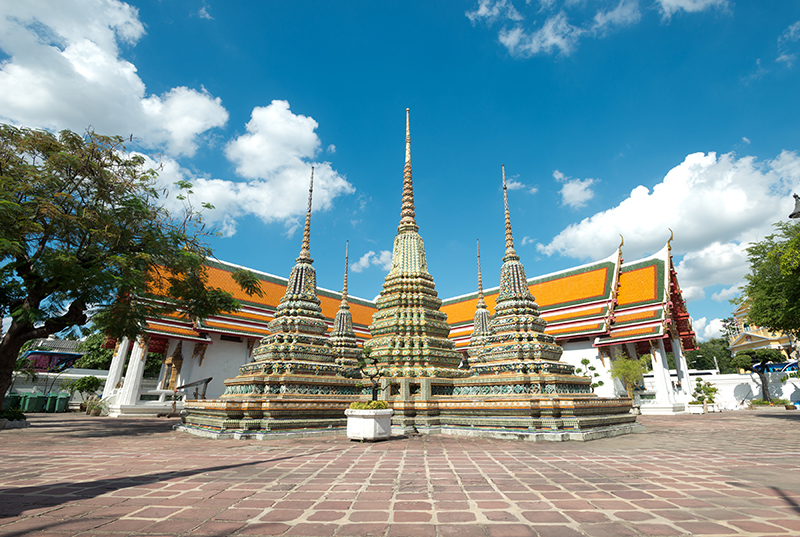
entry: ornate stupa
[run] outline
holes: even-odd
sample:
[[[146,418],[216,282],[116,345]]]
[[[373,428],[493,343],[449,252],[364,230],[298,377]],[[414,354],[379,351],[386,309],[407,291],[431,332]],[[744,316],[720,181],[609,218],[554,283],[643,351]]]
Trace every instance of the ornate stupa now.
[[[333,327],[330,336],[330,341],[337,364],[348,367],[353,367],[357,365],[361,352],[357,344],[357,339],[353,327],[352,317],[348,300],[348,274],[349,252],[349,240],[346,244],[344,278],[342,296],[339,308],[334,319]]]
[[[313,368],[314,363],[324,362],[329,363],[335,360],[329,340],[325,335],[327,327],[317,295],[316,274],[310,254],[310,225],[313,190],[313,168],[312,168],[306,216],[300,253],[291,271],[286,291],[277,308],[274,319],[268,325],[271,334],[263,339],[253,353],[255,362],[271,361],[276,369],[281,367],[280,362],[290,361],[292,370]]]
[[[534,360],[543,360],[558,361],[562,353],[562,348],[555,343],[554,337],[543,333],[546,323],[539,314],[539,308],[530,292],[524,268],[515,249],[511,224],[504,165],[502,170],[505,222],[505,240],[506,248],[501,270],[499,294],[496,300],[495,311],[490,323],[491,336],[486,339],[486,347],[480,355],[479,361],[493,363],[501,362],[510,363]]]
[[[494,315],[490,317],[484,293],[478,245],[478,298],[474,319],[474,330],[467,349],[469,360],[463,360],[449,336],[450,328],[427,267],[424,244],[416,224],[410,152],[410,126],[406,110],[406,147],[401,216],[393,247],[392,266],[384,282],[369,329],[373,337],[363,344],[377,362],[381,386],[378,396],[393,408],[392,431],[396,433],[453,434],[534,440],[584,440],[638,430],[627,399],[600,399],[592,393],[590,378],[574,375],[574,366],[559,361],[563,349],[544,331],[545,325],[514,246],[504,168],[503,179],[506,245]],[[310,255],[310,224],[313,171],[301,251],[269,328],[271,332],[254,351],[255,361],[241,366],[240,375],[226,380],[226,392],[217,400],[186,402],[185,430],[214,437],[268,437],[277,434],[342,434],[346,426],[344,411],[352,401],[368,399],[371,389],[364,386],[357,364],[360,355],[348,301],[349,244],[346,248],[343,292],[329,338],[316,289],[316,276]]]
[[[486,304],[484,296],[480,256],[480,247],[479,240],[477,240],[478,291],[478,300],[474,317],[473,324],[474,328],[467,349],[468,356],[471,363],[476,363],[482,361],[480,355],[483,351],[489,337],[493,335],[494,331],[490,323],[491,317]]]
[[[384,374],[391,377],[423,377],[446,376],[446,371],[456,369],[461,359],[448,336],[450,331],[446,314],[440,311],[442,301],[438,298],[433,278],[428,272],[424,246],[415,217],[410,145],[409,109],[406,113],[406,145],[401,217],[394,243],[391,269],[385,279],[382,290],[376,304],[378,311],[374,314],[370,330],[373,338],[365,344],[371,351],[371,357],[377,359]]]

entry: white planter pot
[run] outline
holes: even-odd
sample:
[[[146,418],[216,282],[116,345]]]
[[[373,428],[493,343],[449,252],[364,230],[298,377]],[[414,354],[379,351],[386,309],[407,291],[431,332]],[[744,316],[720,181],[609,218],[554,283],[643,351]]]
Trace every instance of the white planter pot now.
[[[391,434],[391,418],[393,414],[393,409],[379,410],[366,410],[348,409],[344,411],[347,418],[347,437],[352,440],[371,441],[385,440],[389,438]]]
[[[687,404],[687,409],[690,414],[703,414],[705,413],[703,405],[691,404]]]

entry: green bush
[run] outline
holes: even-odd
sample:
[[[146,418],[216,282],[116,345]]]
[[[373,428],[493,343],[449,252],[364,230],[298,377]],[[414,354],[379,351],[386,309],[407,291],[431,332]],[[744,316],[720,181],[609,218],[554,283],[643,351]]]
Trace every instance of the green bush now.
[[[384,401],[358,401],[350,404],[350,408],[360,410],[384,410],[389,408],[388,402]]]
[[[780,405],[786,405],[791,404],[789,400],[785,399],[777,398],[772,398],[772,401],[765,401],[762,399],[753,399],[750,401],[751,405],[755,406],[759,406]]]
[[[0,410],[0,418],[6,419],[10,421],[25,420],[26,418],[23,412],[18,408],[7,408],[9,409]]]
[[[86,376],[78,379],[73,383],[74,390],[80,392],[83,400],[85,400],[87,395],[92,395],[103,385],[103,381],[95,376]]]

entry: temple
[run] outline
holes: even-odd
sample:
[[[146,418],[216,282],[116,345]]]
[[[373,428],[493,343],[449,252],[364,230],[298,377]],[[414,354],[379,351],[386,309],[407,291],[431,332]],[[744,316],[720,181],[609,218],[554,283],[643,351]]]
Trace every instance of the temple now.
[[[219,262],[209,263],[209,284],[231,291],[243,306],[239,311],[191,321],[178,312],[151,320],[135,342],[123,340],[117,344],[104,396],[111,415],[154,414],[171,404],[184,410],[183,430],[216,438],[261,438],[290,434],[343,434],[346,422],[344,411],[352,401],[370,399],[371,392],[358,366],[364,348],[380,372],[380,396],[395,410],[391,429],[397,433],[478,435],[529,440],[585,440],[641,430],[623,388],[608,375],[612,361],[650,353],[656,379],[656,392],[639,394],[643,413],[681,413],[690,393],[684,351],[695,348],[694,336],[672,262],[670,242],[655,256],[624,264],[621,246],[607,259],[530,280],[515,249],[504,166],[501,171],[504,201],[505,253],[497,287],[484,290],[478,245],[477,292],[441,301],[425,258],[425,246],[415,216],[408,109],[400,221],[394,242],[391,268],[375,303],[347,295],[347,246],[342,293],[317,288],[311,253],[312,173],[301,249],[288,279],[257,272],[264,296],[254,299],[237,290],[230,275],[237,266]],[[143,355],[155,348],[166,357],[156,389],[142,390]],[[207,379],[206,397],[191,394],[172,404],[169,397],[177,387]],[[591,378],[575,370],[587,362],[600,372],[604,385],[593,389]],[[671,384],[666,355],[672,351],[681,381]],[[122,368],[131,353],[123,383]]]

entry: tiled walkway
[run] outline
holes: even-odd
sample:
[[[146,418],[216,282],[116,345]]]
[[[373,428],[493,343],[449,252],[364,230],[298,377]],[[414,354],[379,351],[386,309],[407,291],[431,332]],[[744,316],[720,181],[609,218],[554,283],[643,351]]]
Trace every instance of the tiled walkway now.
[[[586,443],[528,443],[443,436],[395,438],[383,443],[361,444],[337,437],[263,441],[209,440],[170,430],[175,420],[92,418],[82,415],[32,415],[29,429],[0,431],[0,535],[243,535],[465,537],[743,535],[800,536],[800,412],[775,409],[680,417],[641,417],[648,432]]]

